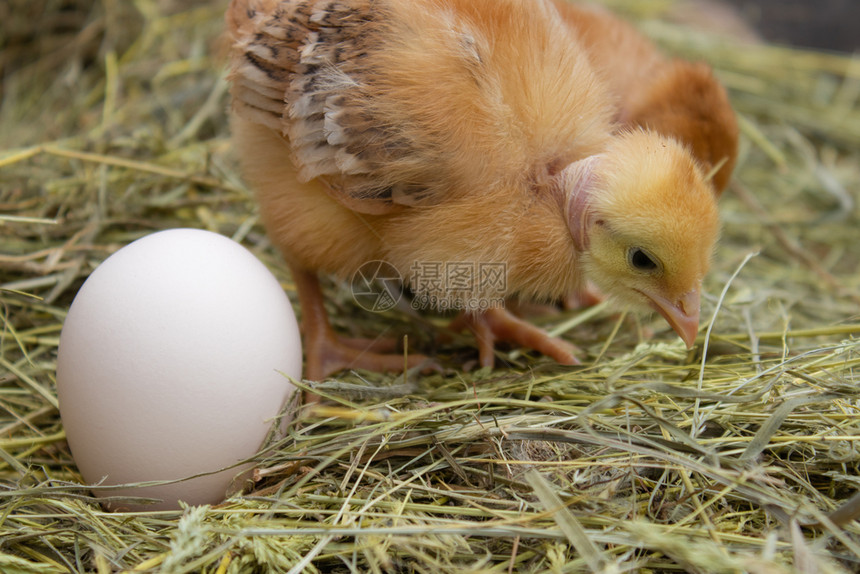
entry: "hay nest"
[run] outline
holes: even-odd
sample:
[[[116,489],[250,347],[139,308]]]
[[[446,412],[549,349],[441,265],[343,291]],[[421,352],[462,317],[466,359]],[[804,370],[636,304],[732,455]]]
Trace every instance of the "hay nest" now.
[[[297,417],[288,435],[257,455],[254,486],[217,507],[193,507],[174,512],[107,513],[82,484],[64,438],[54,389],[57,343],[64,316],[78,287],[99,262],[129,241],[160,229],[185,226],[209,229],[240,240],[267,264],[294,296],[289,278],[258,224],[256,207],[239,177],[229,147],[218,41],[224,2],[45,0],[0,5],[0,314],[0,572],[71,572],[520,572],[850,572],[860,570],[860,529],[856,517],[860,431],[857,391],[860,356],[860,217],[860,62],[847,56],[728,41],[659,20],[669,2],[616,2],[669,51],[711,62],[729,89],[742,120],[743,144],[735,182],[720,204],[725,228],[703,305],[706,327],[693,354],[659,323],[615,315],[605,306],[538,319],[583,347],[584,366],[568,369],[517,351],[502,354],[505,366],[492,372],[457,369],[474,352],[467,338],[436,349],[452,371],[431,376],[349,373],[318,386],[326,401]],[[394,323],[426,342],[408,316],[396,310],[376,316],[359,310],[342,284],[328,284],[339,329],[368,334]]]

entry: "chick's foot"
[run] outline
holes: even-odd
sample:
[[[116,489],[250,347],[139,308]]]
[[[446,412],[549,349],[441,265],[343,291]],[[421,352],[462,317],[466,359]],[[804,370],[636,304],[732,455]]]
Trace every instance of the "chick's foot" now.
[[[418,354],[394,354],[398,342],[393,339],[362,339],[341,337],[336,334],[331,327],[324,307],[322,294],[317,276],[313,273],[293,267],[293,275],[299,297],[302,313],[301,325],[305,350],[305,379],[319,381],[339,371],[347,369],[362,369],[381,372],[397,372],[420,365],[428,360],[426,356]]]
[[[494,364],[494,351],[497,340],[507,342],[537,351],[554,359],[561,364],[578,366],[579,362],[576,357],[577,347],[557,337],[553,337],[541,329],[515,316],[507,310],[500,308],[492,308],[480,313],[463,313],[453,320],[449,328],[456,331],[466,327],[474,334],[478,344],[480,365],[491,368]]]
[[[405,368],[410,369],[429,361],[425,355],[410,353],[406,355],[374,351],[375,345],[379,341],[345,338],[341,338],[328,328],[321,332],[315,328],[305,328],[306,362],[306,378],[317,381],[322,380],[339,371],[350,369],[361,369],[379,372],[401,372]],[[362,340],[366,343],[363,347]]]

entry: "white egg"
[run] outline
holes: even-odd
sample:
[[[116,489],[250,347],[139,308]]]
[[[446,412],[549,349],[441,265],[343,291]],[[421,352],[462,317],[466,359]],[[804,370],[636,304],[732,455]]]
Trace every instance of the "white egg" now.
[[[190,480],[160,485],[95,491],[97,496],[143,496],[163,500],[155,505],[112,504],[137,510],[178,508],[180,500],[190,504],[213,504],[222,501],[235,479],[247,466],[234,466],[257,452],[282,407],[295,390],[288,377],[300,378],[302,363],[300,336],[293,310],[277,280],[255,256],[236,242],[214,233],[189,228],[158,232],[127,245],[104,261],[82,286],[69,311],[60,337],[57,378],[61,417],[76,464],[88,484],[113,485],[178,479],[210,472]]]

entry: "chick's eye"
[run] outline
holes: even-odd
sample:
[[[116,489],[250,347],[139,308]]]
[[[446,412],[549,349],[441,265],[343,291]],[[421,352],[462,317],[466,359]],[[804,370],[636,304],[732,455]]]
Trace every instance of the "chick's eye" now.
[[[658,264],[650,255],[640,248],[631,248],[628,252],[628,259],[630,263],[636,270],[646,272],[653,271],[658,268]]]

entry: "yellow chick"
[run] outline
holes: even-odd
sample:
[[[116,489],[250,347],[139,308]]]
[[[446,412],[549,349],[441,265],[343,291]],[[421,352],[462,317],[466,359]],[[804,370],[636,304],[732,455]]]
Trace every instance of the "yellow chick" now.
[[[477,336],[481,364],[493,365],[495,341],[503,340],[539,351],[564,364],[576,364],[575,348],[499,308],[481,304],[514,296],[546,300],[559,298],[590,280],[621,304],[657,309],[689,346],[694,342],[698,325],[700,288],[719,230],[715,198],[696,160],[681,143],[645,129],[618,131],[610,88],[592,66],[575,28],[568,26],[551,0],[232,0],[226,19],[231,39],[232,127],[245,178],[256,191],[266,229],[291,268],[301,304],[307,378],[318,379],[345,368],[402,370],[404,359],[362,342],[337,336],[328,321],[317,276],[322,272],[349,279],[363,263],[382,259],[395,267],[417,295],[464,310],[463,320]],[[476,271],[487,265],[505,271],[499,281],[426,282],[419,274],[422,267],[453,264]],[[426,357],[410,354],[409,366],[420,364]]]

